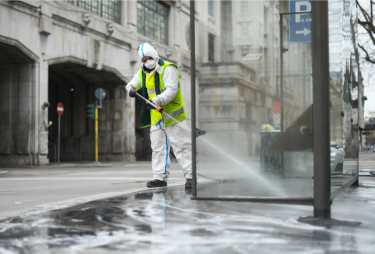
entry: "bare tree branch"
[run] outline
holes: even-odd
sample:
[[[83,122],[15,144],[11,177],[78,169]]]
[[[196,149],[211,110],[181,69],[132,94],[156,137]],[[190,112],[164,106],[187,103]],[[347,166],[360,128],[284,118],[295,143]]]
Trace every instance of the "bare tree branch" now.
[[[366,20],[365,23],[369,23],[371,20],[371,18],[367,11],[362,7],[358,0],[356,2],[359,7],[361,11],[361,12]]]
[[[372,41],[375,46],[375,38],[373,34],[373,32],[367,23],[368,22],[364,22],[358,19],[358,24],[359,24],[366,30]]]
[[[373,35],[374,31],[375,33],[375,28],[373,24],[372,17],[372,15],[369,15],[367,11],[359,4],[358,0],[357,1],[357,2],[362,14],[364,17],[366,21],[360,20],[358,17],[358,22],[367,32],[370,36],[374,44],[375,44],[375,39]]]
[[[370,56],[366,50],[362,45],[358,44],[359,47],[365,52],[366,56],[365,58],[366,60],[367,61],[373,64],[375,64],[375,59],[370,57]]]
[[[357,5],[364,19],[365,20],[361,20],[359,16],[358,19],[358,24],[362,26],[365,30],[371,40],[373,45],[375,46],[375,28],[374,24],[373,7],[375,4],[373,0],[370,0],[370,12],[364,8],[363,7],[360,3],[359,0],[356,0]],[[365,60],[370,63],[375,64],[375,59],[371,57],[367,50],[361,45],[359,44],[357,45],[364,51],[366,55]]]

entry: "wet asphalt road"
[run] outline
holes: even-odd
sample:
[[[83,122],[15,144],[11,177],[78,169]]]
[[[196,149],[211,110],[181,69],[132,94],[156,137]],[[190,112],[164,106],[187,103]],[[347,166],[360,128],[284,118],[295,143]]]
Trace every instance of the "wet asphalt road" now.
[[[8,189],[21,190],[1,193],[3,199],[9,198],[8,204],[0,204],[1,209],[10,209],[7,205],[12,205],[11,197],[31,197],[34,201],[26,204],[26,209],[17,211],[23,215],[0,220],[0,253],[235,253],[375,253],[375,177],[370,175],[362,165],[364,170],[361,174],[359,187],[349,188],[334,199],[331,209],[333,220],[316,220],[311,217],[313,210],[311,206],[282,205],[204,201],[194,201],[190,199],[191,193],[181,186],[147,190],[144,186],[149,170],[148,165],[141,165],[136,171],[138,179],[131,179],[134,175],[134,168],[128,170],[114,167],[105,169],[72,169],[67,175],[65,169],[57,169],[52,173],[26,171],[22,169],[13,170],[13,173],[0,177],[1,188],[6,189],[4,185],[9,184]],[[181,170],[176,166],[172,173],[174,183],[180,186],[183,180]],[[372,159],[368,159],[366,165],[374,165]],[[9,178],[19,178],[17,181]],[[13,204],[13,209],[19,205]],[[124,181],[117,181],[122,177]],[[16,183],[16,188],[11,183]]]
[[[349,189],[336,198],[332,206],[332,216],[336,221],[316,221],[310,218],[313,208],[309,206],[280,205],[245,203],[192,201],[189,193],[181,186],[145,191],[88,203],[64,209],[13,218],[0,222],[0,253],[375,253],[375,188],[362,187]]]

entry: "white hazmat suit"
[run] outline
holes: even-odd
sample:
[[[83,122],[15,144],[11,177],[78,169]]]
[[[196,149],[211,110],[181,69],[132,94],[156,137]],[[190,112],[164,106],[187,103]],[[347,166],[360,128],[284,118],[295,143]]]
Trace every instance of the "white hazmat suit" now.
[[[185,179],[192,179],[192,163],[191,134],[189,128],[187,128],[186,120],[164,127],[163,120],[159,120],[156,125],[151,124],[150,136],[152,151],[152,162],[153,178],[165,182],[167,182],[170,172],[170,147],[172,146],[178,163],[182,166]],[[155,66],[149,73],[150,77],[157,71],[159,75],[163,74],[164,90],[152,100],[157,106],[162,106],[167,104],[173,100],[177,94],[179,85],[178,78],[178,72],[175,66],[170,65],[163,71],[159,64],[159,57],[155,49],[149,43],[145,43],[140,46],[138,53],[141,62],[143,57],[148,56],[152,57],[155,61]],[[142,88],[142,85],[138,71],[131,81],[127,84],[126,89],[129,92],[133,87],[136,91]]]

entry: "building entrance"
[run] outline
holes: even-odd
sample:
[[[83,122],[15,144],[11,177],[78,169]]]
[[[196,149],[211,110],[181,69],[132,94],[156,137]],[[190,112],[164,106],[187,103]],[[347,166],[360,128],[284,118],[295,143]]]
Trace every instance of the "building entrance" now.
[[[124,87],[126,83],[124,78],[113,70],[97,70],[72,61],[53,64],[49,66],[49,87],[48,96],[51,107],[49,111],[48,118],[52,123],[48,130],[49,148],[49,157],[50,161],[55,162],[57,153],[58,119],[56,107],[58,103],[64,104],[64,112],[61,117],[60,138],[60,161],[93,161],[95,157],[95,121],[87,117],[87,105],[95,102],[95,97],[94,93],[97,88],[103,88],[106,92],[107,96],[102,102],[102,108],[99,109],[99,161],[127,161],[129,153],[126,147],[127,122],[125,115],[125,92]]]
[[[6,165],[11,164],[35,165],[39,163],[40,149],[39,143],[40,138],[36,124],[38,115],[36,105],[37,92],[36,88],[38,82],[36,73],[37,67],[37,57],[17,41],[6,38],[0,37],[0,141],[0,164]]]

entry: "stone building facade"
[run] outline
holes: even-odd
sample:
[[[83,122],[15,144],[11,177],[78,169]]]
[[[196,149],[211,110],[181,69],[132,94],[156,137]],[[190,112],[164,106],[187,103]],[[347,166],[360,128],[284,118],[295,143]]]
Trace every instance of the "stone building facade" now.
[[[140,43],[149,42],[155,47],[162,58],[177,64],[181,81],[181,88],[190,125],[191,94],[190,89],[190,19],[189,0],[150,1],[146,0],[129,1],[111,0],[90,1],[76,0],[54,1],[19,1],[0,1],[0,151],[0,165],[16,164],[31,165],[42,165],[56,160],[58,119],[56,105],[60,102],[64,104],[64,113],[61,117],[61,161],[94,160],[94,121],[86,117],[87,105],[95,102],[94,92],[98,88],[104,88],[107,95],[99,112],[99,160],[124,161],[151,160],[149,129],[140,129],[140,104],[135,100],[130,100],[124,88],[141,66],[136,52]],[[207,132],[207,139],[222,140],[224,147],[244,156],[254,156],[259,152],[260,132],[263,124],[269,124],[280,130],[280,117],[275,119],[275,104],[283,103],[283,129],[292,128],[296,132],[302,132],[296,124],[297,119],[312,108],[311,43],[289,43],[289,16],[283,16],[283,46],[281,50],[280,14],[289,12],[288,1],[209,1],[196,1],[196,46],[197,126]],[[341,112],[343,108],[342,77],[331,77],[335,86],[331,92],[334,117],[333,140],[344,137],[341,129],[346,129]],[[353,85],[358,84],[359,126],[363,126],[363,88],[359,72]],[[341,66],[340,70],[330,72],[344,75],[343,59],[339,56],[333,66]],[[342,5],[336,1],[330,5],[339,4],[338,9],[344,9],[348,0]],[[283,82],[281,82],[281,53],[283,57]],[[331,35],[342,30],[333,28],[329,30]],[[339,26],[344,25],[337,21],[329,23]],[[354,58],[351,64],[357,69]]]
[[[61,118],[61,161],[94,160],[94,121],[86,117],[87,105],[95,101],[94,92],[97,88],[105,88],[107,95],[99,112],[99,161],[107,160],[124,162],[150,158],[148,131],[139,129],[138,119],[139,111],[135,100],[130,100],[125,92],[124,87],[141,67],[137,54],[138,45],[147,41],[155,46],[161,57],[178,65],[183,93],[188,114],[190,110],[190,57],[188,37],[189,19],[189,6],[187,1],[170,1],[154,2],[149,6],[150,1],[90,1],[69,0],[65,1],[0,1],[0,8],[0,113],[0,165],[41,165],[55,161],[57,146],[57,103],[61,102],[64,106],[64,112]],[[161,17],[152,15],[153,20],[147,20],[150,16],[143,16],[139,13],[151,13],[152,8],[161,8],[165,11]],[[165,26],[164,35],[154,33],[159,27]],[[150,30],[140,30],[146,21]],[[99,2],[101,7],[95,6]]]

